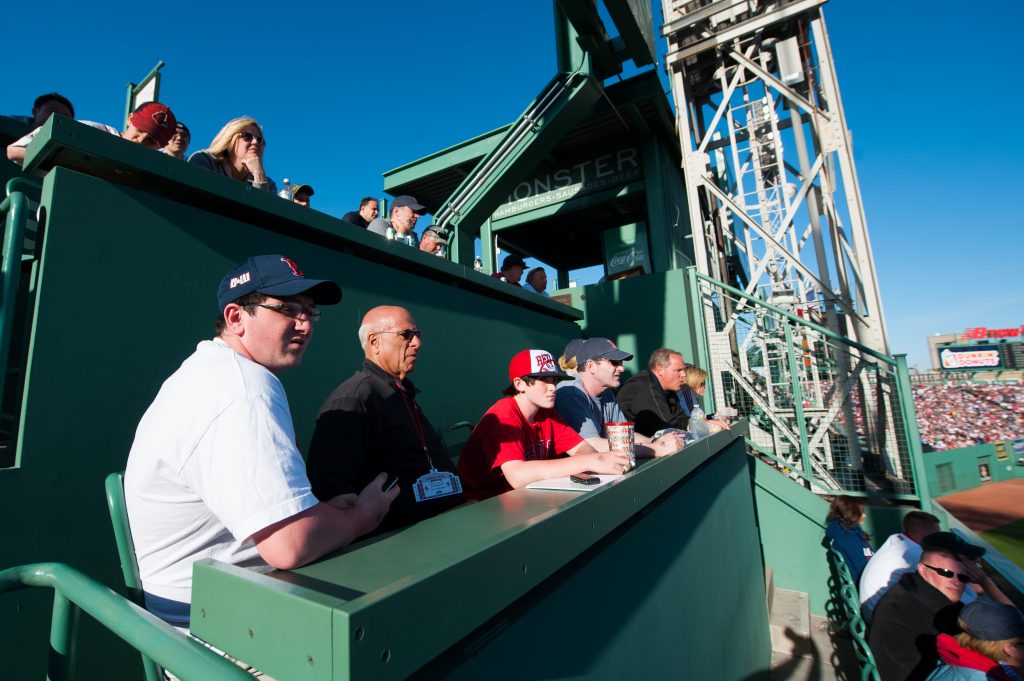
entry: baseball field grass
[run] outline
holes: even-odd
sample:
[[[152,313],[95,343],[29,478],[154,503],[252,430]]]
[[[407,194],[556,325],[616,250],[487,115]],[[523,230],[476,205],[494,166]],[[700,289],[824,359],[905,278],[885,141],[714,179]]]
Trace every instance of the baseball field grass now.
[[[1002,553],[1020,567],[1024,568],[1024,518],[983,533],[981,536],[996,549]]]

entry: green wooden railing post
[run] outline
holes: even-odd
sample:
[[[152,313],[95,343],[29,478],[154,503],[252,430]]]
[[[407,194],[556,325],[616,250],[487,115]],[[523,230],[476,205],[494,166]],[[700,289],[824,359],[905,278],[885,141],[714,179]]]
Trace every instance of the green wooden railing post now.
[[[916,413],[913,401],[913,394],[905,354],[895,354],[897,384],[900,407],[900,416],[906,437],[908,453],[912,467],[917,495],[920,501],[922,509],[930,509],[932,500],[923,459],[923,452],[916,417],[910,418]]]
[[[696,342],[695,353],[699,358],[700,366],[711,374],[713,369],[710,357],[709,344],[704,312],[696,268],[692,266],[687,269],[687,277],[690,296],[691,314],[695,315],[696,335]],[[715,400],[714,381],[708,381],[707,386],[706,400],[703,406],[706,410],[708,402],[717,407]],[[708,411],[709,415],[714,411]]]
[[[13,329],[15,303],[19,280],[25,227],[28,214],[28,199],[22,192],[13,192],[0,203],[0,214],[6,213],[5,231],[0,264],[0,401],[4,395],[9,354]],[[0,412],[4,405],[0,404]]]
[[[783,322],[786,343],[792,395],[796,418],[798,422],[800,439],[801,458],[803,469],[808,479],[814,479],[809,450],[809,442],[803,405],[803,397],[798,364],[796,360],[796,353],[793,340],[791,323]]]
[[[73,681],[75,666],[75,647],[80,609],[61,592],[55,589],[51,623],[49,659],[47,681]]]

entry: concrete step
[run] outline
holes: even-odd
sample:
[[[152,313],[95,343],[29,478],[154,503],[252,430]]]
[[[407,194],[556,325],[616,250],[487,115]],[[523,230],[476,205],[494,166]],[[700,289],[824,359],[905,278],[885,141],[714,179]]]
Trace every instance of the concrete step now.
[[[773,610],[775,585],[773,568],[770,566],[766,566],[765,571],[765,579],[767,608],[770,619]]]
[[[773,629],[773,650],[769,680],[774,681],[835,681],[859,678],[860,672],[850,639],[839,633],[832,633],[828,621],[822,617],[809,616],[809,635],[799,636],[791,629],[782,631],[782,639],[788,642],[791,653],[776,649],[786,647],[785,643],[776,644],[775,633]]]

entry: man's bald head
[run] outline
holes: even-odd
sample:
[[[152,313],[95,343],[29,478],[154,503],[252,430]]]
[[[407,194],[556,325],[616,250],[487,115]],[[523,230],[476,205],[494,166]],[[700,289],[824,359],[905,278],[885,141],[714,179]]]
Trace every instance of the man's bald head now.
[[[419,330],[414,319],[407,309],[396,306],[379,306],[367,312],[358,331],[358,336],[366,358],[396,378],[402,379],[414,370],[418,353],[422,343]]]
[[[390,330],[396,325],[396,320],[403,319],[409,316],[409,312],[404,308],[397,306],[378,306],[368,311],[364,316],[358,331],[360,345],[365,351],[371,334],[386,330]]]

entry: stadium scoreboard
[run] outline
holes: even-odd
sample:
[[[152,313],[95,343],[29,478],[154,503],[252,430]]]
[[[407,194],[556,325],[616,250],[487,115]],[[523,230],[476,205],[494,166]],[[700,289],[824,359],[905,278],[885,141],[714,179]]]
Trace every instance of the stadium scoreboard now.
[[[988,329],[984,327],[969,328],[961,336],[962,342],[942,345],[937,348],[940,368],[945,371],[973,371],[1018,370],[1024,369],[1024,325],[1018,328],[996,329]]]

